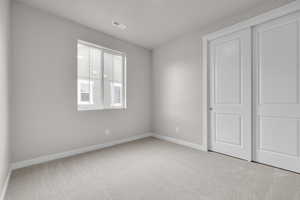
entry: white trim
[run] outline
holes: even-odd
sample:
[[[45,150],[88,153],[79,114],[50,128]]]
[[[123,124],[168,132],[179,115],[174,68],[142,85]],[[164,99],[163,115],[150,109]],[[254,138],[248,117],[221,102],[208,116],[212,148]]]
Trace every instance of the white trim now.
[[[203,37],[207,40],[211,40],[224,35],[241,30],[242,29],[251,27],[256,25],[261,24],[270,20],[289,14],[297,11],[300,10],[300,0],[297,0],[293,2],[272,10],[263,14],[254,17],[247,20],[222,29],[213,33],[207,34],[207,35]]]
[[[4,200],[8,186],[12,171],[11,168],[10,168],[6,178],[2,189],[1,192],[0,200]]]
[[[13,163],[12,164],[11,170],[14,170],[31,166],[55,160],[73,156],[80,154],[89,152],[102,149],[104,148],[111,147],[116,145],[125,143],[145,138],[149,137],[153,137],[159,139],[185,146],[195,149],[203,151],[207,151],[206,150],[203,145],[197,144],[172,137],[154,134],[155,133],[145,133],[145,134],[129,137],[128,138],[115,141],[108,143],[94,145],[61,153],[53,154],[42,156],[28,160],[21,161]],[[2,200],[1,197],[0,200]]]
[[[203,147],[207,152],[208,148],[209,126],[209,114],[208,110],[209,104],[208,99],[209,95],[209,91],[208,87],[209,85],[208,81],[209,81],[208,75],[209,63],[208,55],[209,41],[222,36],[241,30],[247,28],[251,28],[256,25],[264,23],[268,21],[300,10],[300,0],[297,0],[293,2],[272,10],[263,14],[257,16],[250,19],[222,29],[213,33],[208,34],[202,37],[202,88],[203,92],[202,99],[202,125],[203,143]]]
[[[28,160],[21,161],[13,163],[12,164],[12,170],[14,170],[30,166],[47,162],[76,155],[92,151],[98,150],[109,147],[124,143],[125,143],[152,136],[152,133],[145,133],[147,134],[138,135],[119,140],[107,143],[94,145],[73,150],[65,152],[54,154],[47,155],[35,158]]]
[[[202,145],[190,142],[172,137],[154,134],[155,133],[145,133],[145,134],[129,137],[128,138],[115,141],[108,143],[94,145],[61,153],[53,154],[42,156],[28,160],[21,161],[13,163],[12,164],[11,170],[14,170],[39,164],[51,161],[68,157],[97,150],[103,149],[104,148],[111,147],[116,145],[125,143],[145,138],[149,137],[153,137],[159,139],[185,146],[195,149],[203,151],[206,151],[206,148]],[[1,197],[0,200],[2,200]]]
[[[205,39],[203,39],[202,44],[202,55],[203,53],[202,62],[202,102],[202,135],[203,147],[205,151],[208,151],[208,126],[209,122],[208,120],[209,118],[208,113],[209,102],[208,100],[209,96],[209,92],[208,87],[209,87],[208,83],[209,79],[208,80],[209,75],[208,70],[209,65],[208,61],[210,61],[207,59],[209,55],[208,54],[208,41]]]
[[[153,137],[158,139],[167,141],[173,143],[189,147],[195,149],[203,151],[207,151],[206,150],[203,146],[203,145],[198,144],[194,143],[179,139],[172,137],[160,135],[153,135]]]

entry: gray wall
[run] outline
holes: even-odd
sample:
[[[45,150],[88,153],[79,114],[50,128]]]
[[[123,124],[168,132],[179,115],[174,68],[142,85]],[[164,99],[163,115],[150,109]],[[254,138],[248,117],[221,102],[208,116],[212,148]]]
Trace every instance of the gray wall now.
[[[202,94],[202,51],[201,38],[206,34],[217,30],[257,15],[292,1],[280,0],[273,4],[264,4],[257,8],[243,13],[238,13],[218,22],[185,35],[157,48],[153,52],[153,106],[154,110],[153,117],[153,131],[157,134],[168,136],[184,140],[198,144],[202,144],[202,96],[205,94]],[[178,127],[178,131],[176,133],[176,127]]]
[[[10,0],[1,0],[0,3],[0,95],[0,154],[0,195],[1,195],[3,184],[7,176],[9,167],[10,148],[9,141],[9,102],[8,77],[9,61],[10,49],[9,45],[10,31]]]
[[[114,38],[105,34],[27,6],[23,4],[14,2],[12,10],[13,63],[12,72],[12,156],[13,162],[29,159],[44,155],[62,152],[90,145],[98,144],[145,133],[150,131],[151,127],[150,95],[151,89],[151,51]],[[76,98],[76,61],[77,57],[76,53],[77,39],[83,40],[127,53],[127,100],[128,106],[127,110],[85,111],[78,112]],[[104,130],[107,128],[111,129],[111,135],[105,135]]]

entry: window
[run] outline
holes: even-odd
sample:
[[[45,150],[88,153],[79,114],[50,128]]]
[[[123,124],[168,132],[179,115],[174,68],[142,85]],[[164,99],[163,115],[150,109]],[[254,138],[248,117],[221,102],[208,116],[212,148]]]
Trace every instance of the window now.
[[[77,52],[77,88],[78,110],[91,110],[114,109],[119,109],[126,108],[126,87],[125,83],[126,79],[126,57],[124,53],[119,52],[82,41],[78,41]]]

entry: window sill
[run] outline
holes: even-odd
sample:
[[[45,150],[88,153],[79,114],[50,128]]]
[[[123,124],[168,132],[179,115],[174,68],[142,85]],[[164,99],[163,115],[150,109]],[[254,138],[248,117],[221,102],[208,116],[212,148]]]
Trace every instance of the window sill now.
[[[77,111],[101,111],[116,110],[125,110],[128,108],[126,107],[122,107],[108,108],[103,108],[99,109],[95,108],[83,107],[79,107],[78,106]]]

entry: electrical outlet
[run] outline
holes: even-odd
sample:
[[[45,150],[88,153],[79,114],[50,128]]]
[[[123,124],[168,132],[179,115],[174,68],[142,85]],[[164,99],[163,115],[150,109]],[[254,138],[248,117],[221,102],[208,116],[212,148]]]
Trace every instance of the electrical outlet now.
[[[109,129],[105,129],[105,135],[110,135],[111,133]]]
[[[175,130],[177,134],[179,131],[179,127],[176,127]]]

